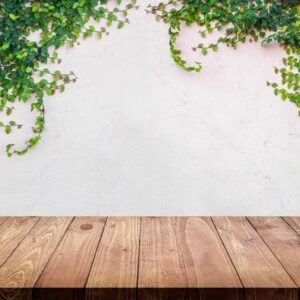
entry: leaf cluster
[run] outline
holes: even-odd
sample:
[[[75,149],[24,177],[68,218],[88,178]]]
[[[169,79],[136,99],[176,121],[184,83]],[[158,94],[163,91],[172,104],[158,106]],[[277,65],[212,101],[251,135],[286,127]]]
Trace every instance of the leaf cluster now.
[[[72,72],[65,74],[58,70],[50,71],[47,65],[61,63],[58,53],[58,49],[67,45],[71,47],[78,44],[81,38],[88,38],[95,34],[99,39],[108,34],[108,28],[114,24],[120,29],[129,21],[127,15],[129,10],[137,7],[134,1],[122,6],[120,0],[114,3],[113,8],[108,5],[109,0],[49,0],[45,1],[33,0],[1,0],[0,5],[0,111],[10,117],[14,109],[14,103],[18,101],[30,104],[31,110],[37,113],[35,124],[32,129],[34,135],[25,142],[25,147],[16,150],[13,144],[6,145],[6,151],[8,156],[15,154],[22,155],[39,142],[45,126],[45,113],[44,100],[58,92],[63,92],[67,84],[76,81],[76,75]],[[0,131],[9,135],[13,129],[19,129],[23,126],[12,120],[7,123],[0,122]],[[101,22],[102,26],[98,29],[90,23]]]
[[[280,68],[275,68],[275,72],[281,76],[281,83],[266,83],[274,88],[274,93],[281,96],[283,100],[288,99],[298,107],[300,107],[300,89],[299,85],[300,75],[300,8],[298,0],[285,0],[281,1],[275,0],[209,0],[204,1],[184,0],[171,0],[168,2],[159,4],[154,6],[150,4],[146,11],[154,15],[158,21],[162,20],[169,25],[169,43],[171,55],[175,63],[181,68],[189,72],[193,71],[200,72],[202,68],[202,63],[196,61],[194,65],[188,65],[182,54],[182,50],[177,47],[177,43],[178,37],[182,30],[183,25],[188,26],[195,24],[199,27],[199,37],[201,42],[191,48],[195,51],[199,51],[200,54],[205,56],[210,52],[214,52],[218,50],[221,44],[236,49],[239,43],[252,42],[261,42],[262,45],[273,43],[277,43],[285,49],[287,55],[283,59],[283,66]],[[215,31],[220,31],[220,36],[215,43],[204,44],[205,37]]]

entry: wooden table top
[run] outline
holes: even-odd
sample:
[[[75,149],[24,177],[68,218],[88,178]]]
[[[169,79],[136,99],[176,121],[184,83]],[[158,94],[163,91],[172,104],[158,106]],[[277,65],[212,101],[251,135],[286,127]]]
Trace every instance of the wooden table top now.
[[[150,300],[212,300],[216,299],[299,300],[300,274],[300,217],[133,217],[0,217],[0,299],[59,299]]]

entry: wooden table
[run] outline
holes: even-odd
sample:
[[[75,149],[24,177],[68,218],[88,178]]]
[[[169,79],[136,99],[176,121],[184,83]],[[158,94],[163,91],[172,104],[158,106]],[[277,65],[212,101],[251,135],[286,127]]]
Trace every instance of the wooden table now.
[[[140,217],[25,217],[8,218],[0,217],[0,299],[67,299],[148,300],[206,300],[223,299],[234,300],[238,299],[257,300],[299,300],[300,274],[300,218],[262,217]]]

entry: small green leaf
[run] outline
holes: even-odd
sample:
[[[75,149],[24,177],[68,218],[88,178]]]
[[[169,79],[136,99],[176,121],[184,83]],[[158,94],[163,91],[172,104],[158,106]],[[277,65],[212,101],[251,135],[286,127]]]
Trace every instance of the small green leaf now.
[[[10,12],[9,16],[11,20],[15,21],[17,18],[17,16],[11,13]]]
[[[12,108],[10,108],[8,107],[6,111],[6,115],[9,116],[12,114]]]
[[[217,53],[218,47],[217,45],[213,45],[212,48],[212,49],[215,53],[216,51]]]
[[[33,70],[33,68],[29,67],[26,68],[26,73],[31,73]]]
[[[6,126],[5,128],[5,132],[7,135],[11,133],[12,129],[11,130],[11,126]]]
[[[206,56],[208,54],[208,50],[206,48],[202,48],[201,51],[202,55]]]
[[[10,43],[4,43],[1,48],[3,49],[1,50],[6,50],[10,47]]]
[[[123,22],[119,22],[118,25],[118,29],[122,29],[124,27],[125,23]]]

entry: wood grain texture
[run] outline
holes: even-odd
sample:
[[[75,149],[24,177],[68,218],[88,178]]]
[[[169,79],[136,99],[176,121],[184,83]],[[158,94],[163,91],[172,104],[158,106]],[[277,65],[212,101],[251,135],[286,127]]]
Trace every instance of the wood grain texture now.
[[[30,217],[18,217],[14,218],[7,218],[2,221],[4,221],[0,227],[0,266],[2,265],[15,249],[24,238],[38,221],[38,218]]]
[[[300,237],[296,229],[298,218],[262,218],[190,217],[116,217],[112,218],[94,217],[58,218],[0,218],[0,259],[4,261],[0,269],[0,300],[128,300],[291,300],[300,300],[299,289],[295,282],[299,283]]]
[[[229,254],[241,279],[244,286],[248,288],[296,288],[296,286],[287,273],[251,225],[245,218],[239,217],[234,218],[218,217],[214,217],[213,220]]]
[[[5,221],[7,217],[0,217],[0,227],[1,225],[4,221]]]
[[[92,217],[88,218],[84,217],[76,217],[72,222],[61,242],[44,270],[35,286],[39,288],[45,287],[66,288],[84,288],[89,274],[96,250],[105,224],[106,218],[100,217]]]
[[[238,276],[223,245],[215,228],[210,218],[206,217],[188,217],[184,218],[178,218],[178,228],[179,243],[183,256],[188,282],[188,286],[191,288],[209,288],[211,287],[220,288],[224,287],[229,288],[241,288],[242,285]]]
[[[32,288],[7,288],[9,289],[0,288],[0,299],[3,300],[32,300],[34,299],[32,293]]]
[[[44,218],[40,219],[33,229],[25,238],[11,256],[7,260],[0,269],[0,288],[32,288],[37,280],[56,247],[66,230],[72,219],[73,218]]]
[[[147,287],[148,288],[184,288],[188,287],[188,284],[181,251],[178,242],[178,238],[176,232],[177,222],[177,218],[173,217],[150,217],[142,219],[141,232],[140,259],[139,281],[138,284],[141,288]]]
[[[300,299],[299,296],[299,292],[297,289],[293,288],[252,288],[250,289],[245,289],[245,300],[296,300]]]
[[[113,217],[108,219],[95,258],[87,283],[87,299],[134,299],[136,293],[135,289],[137,285],[138,264],[139,250],[140,226],[140,218],[136,217]]]
[[[300,217],[284,217],[283,219],[300,235]]]
[[[142,219],[141,231],[140,257],[138,286],[139,288],[139,299],[182,299],[186,299],[187,295],[186,292],[188,287],[188,283],[181,251],[178,241],[178,237],[176,231],[177,225],[177,218],[173,217],[148,217]]]
[[[261,237],[265,242],[292,278],[296,284],[300,287],[300,237],[282,218],[278,217],[252,217],[248,219],[252,224]]]

